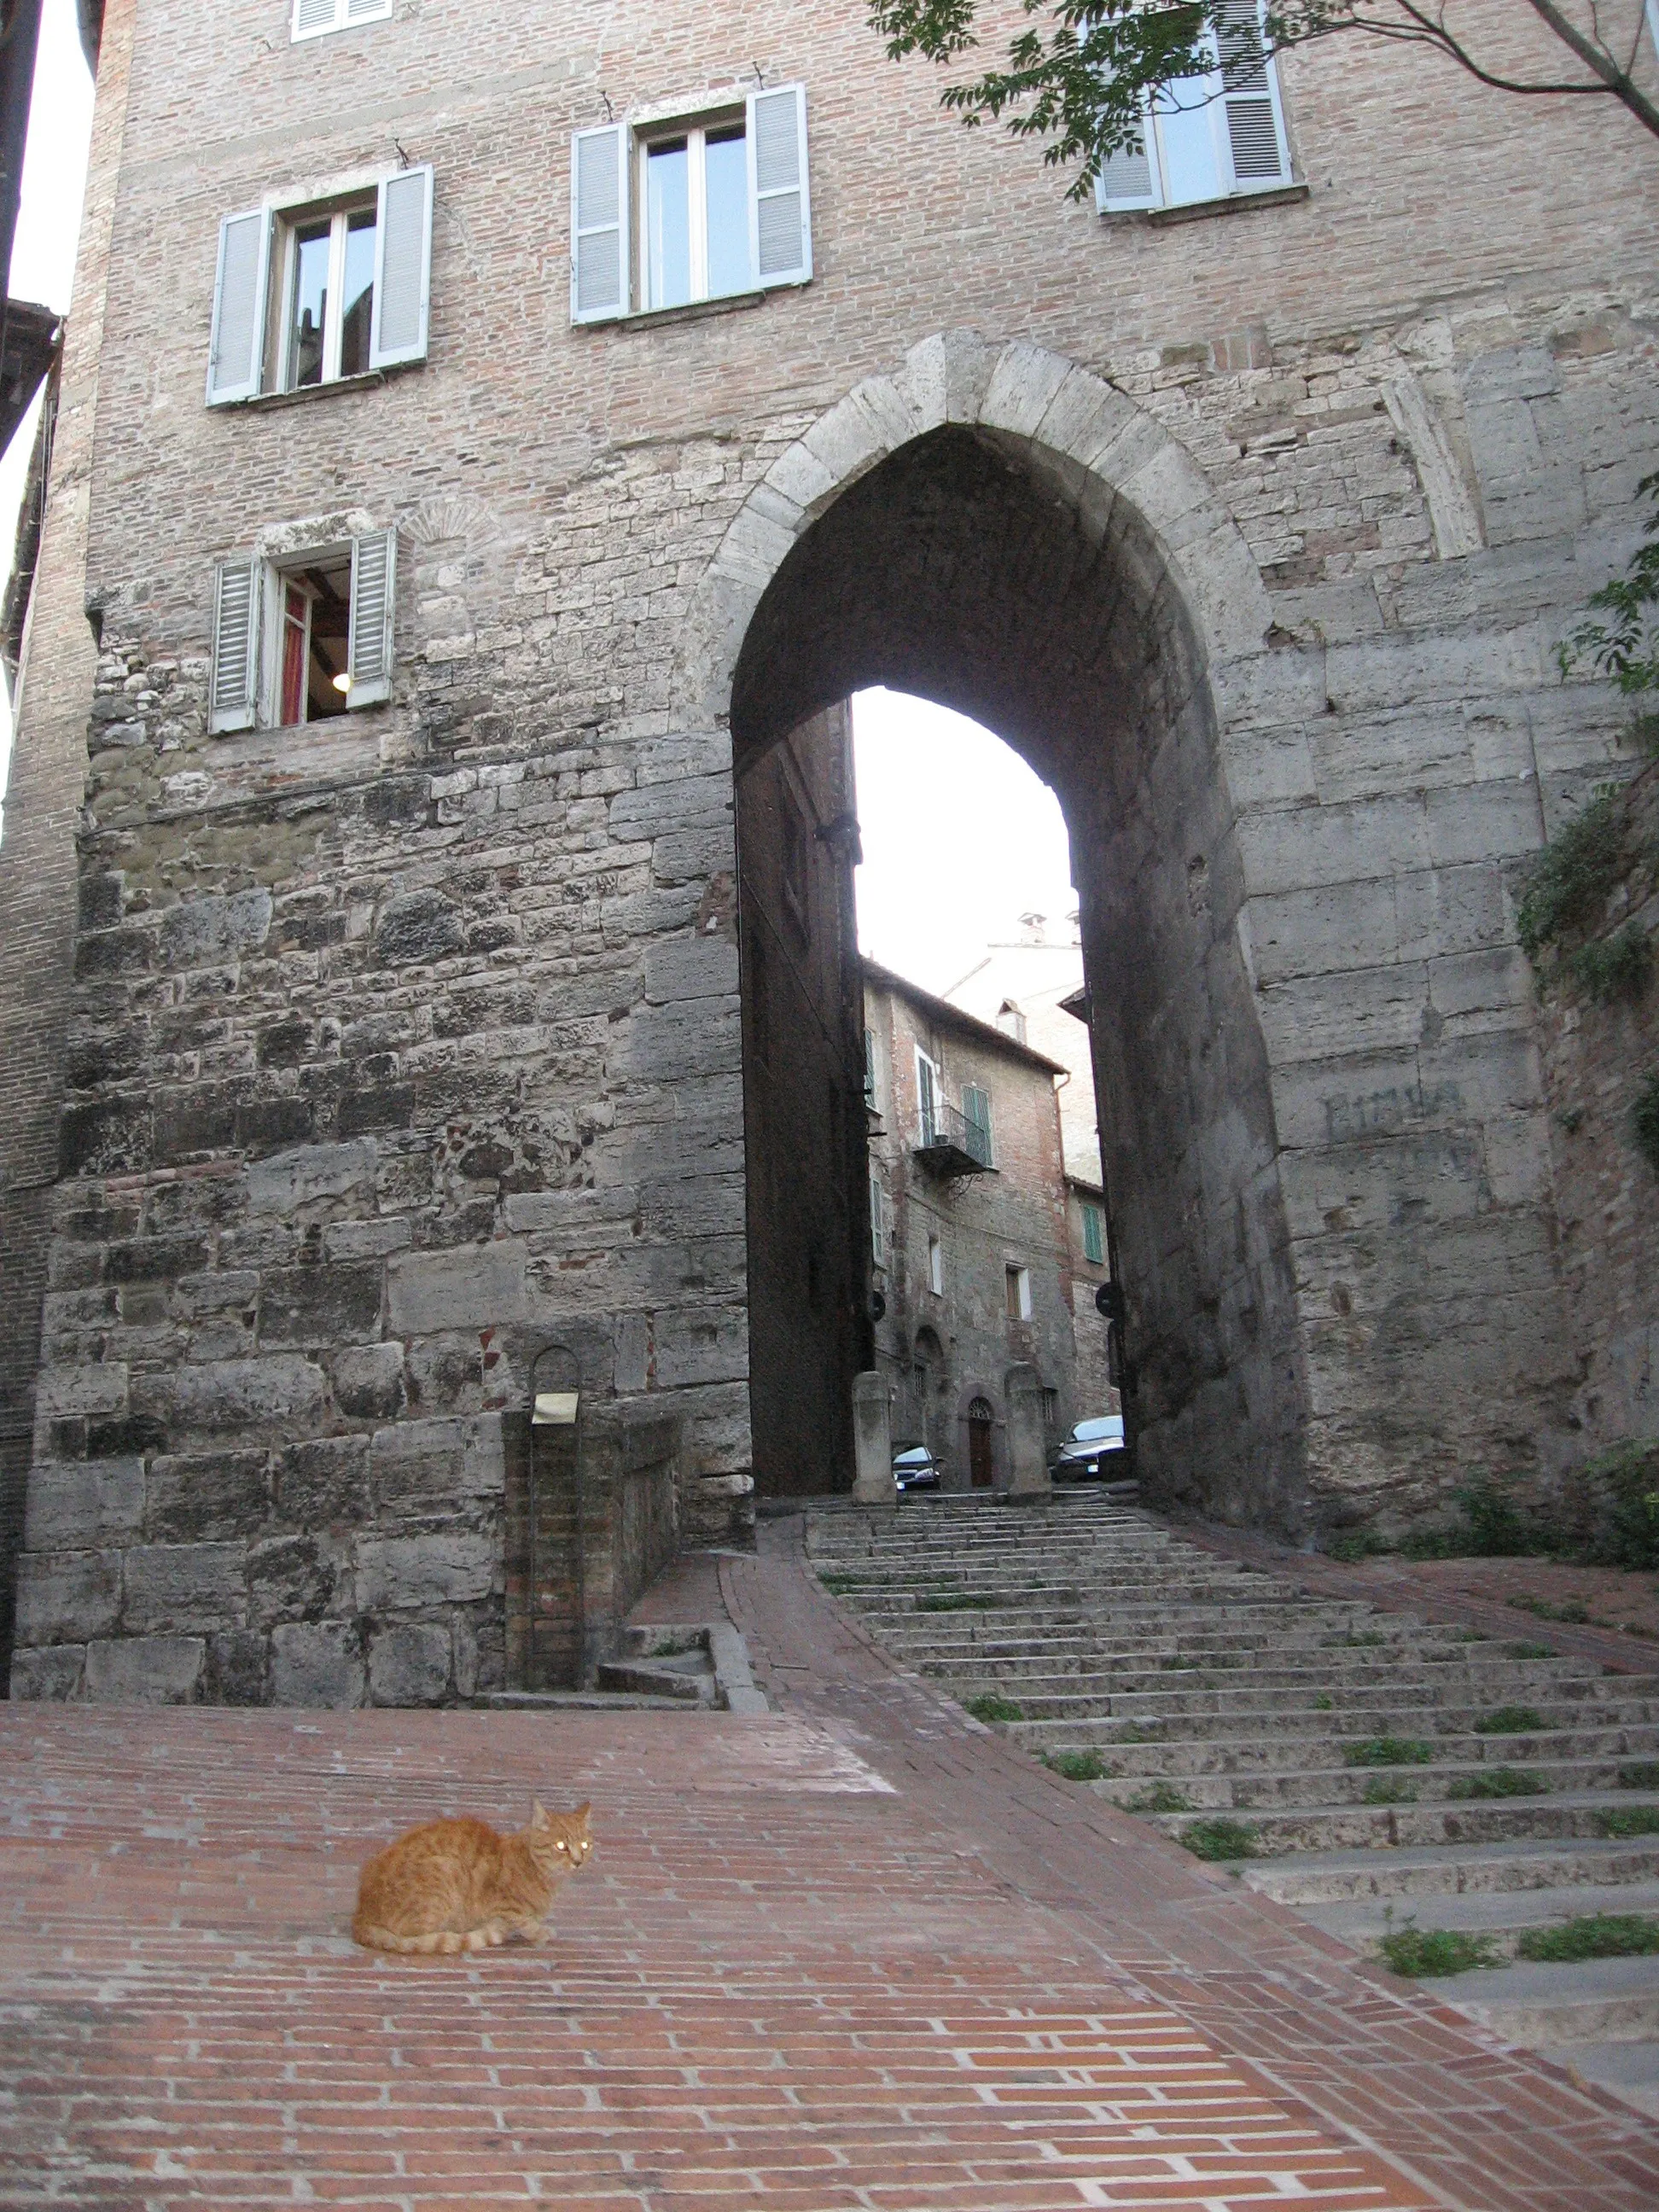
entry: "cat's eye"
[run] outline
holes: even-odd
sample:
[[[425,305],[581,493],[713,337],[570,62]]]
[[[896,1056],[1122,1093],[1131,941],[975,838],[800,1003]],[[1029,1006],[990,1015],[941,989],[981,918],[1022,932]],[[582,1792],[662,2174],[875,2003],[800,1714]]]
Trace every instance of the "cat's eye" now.
[[[557,1843],[556,1848],[562,1852],[566,1852],[568,1848],[566,1844],[562,1840]]]

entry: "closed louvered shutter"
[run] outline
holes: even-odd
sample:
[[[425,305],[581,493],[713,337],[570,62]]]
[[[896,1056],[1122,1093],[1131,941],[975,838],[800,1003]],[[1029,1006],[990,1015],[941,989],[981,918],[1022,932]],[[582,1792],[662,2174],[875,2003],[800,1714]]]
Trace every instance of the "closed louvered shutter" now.
[[[360,536],[353,540],[349,708],[355,709],[382,702],[390,697],[395,600],[396,532],[390,530]]]
[[[261,568],[256,558],[246,557],[220,564],[216,573],[215,615],[209,726],[211,733],[218,734],[252,727],[256,719]]]
[[[370,351],[370,368],[380,369],[426,357],[428,348],[434,170],[427,166],[401,171],[380,186],[376,247],[376,269]]]
[[[345,20],[348,24],[386,16],[392,13],[392,0],[346,0]]]
[[[1115,152],[1103,165],[1097,184],[1097,204],[1102,213],[1152,209],[1161,204],[1155,138],[1149,122],[1144,121],[1140,139]]]
[[[1224,94],[1224,133],[1235,185],[1244,189],[1291,181],[1291,174],[1274,68],[1264,40],[1260,0],[1227,0],[1215,26]]]
[[[981,1088],[970,1085],[964,1087],[963,1094],[963,1112],[968,1136],[968,1150],[971,1157],[982,1166],[988,1168],[992,1163],[991,1109],[988,1094]]]
[[[754,94],[748,98],[747,131],[750,198],[751,263],[761,287],[806,281],[812,274],[805,94],[799,86]]]
[[[629,302],[629,190],[626,128],[617,125],[576,133],[572,147],[572,321],[579,323],[610,319],[626,313]]]
[[[206,399],[210,406],[243,401],[259,395],[264,362],[266,286],[270,254],[270,216],[263,209],[224,218],[221,223]]]
[[[295,0],[292,31],[293,39],[298,40],[335,29],[338,17],[338,0]]]

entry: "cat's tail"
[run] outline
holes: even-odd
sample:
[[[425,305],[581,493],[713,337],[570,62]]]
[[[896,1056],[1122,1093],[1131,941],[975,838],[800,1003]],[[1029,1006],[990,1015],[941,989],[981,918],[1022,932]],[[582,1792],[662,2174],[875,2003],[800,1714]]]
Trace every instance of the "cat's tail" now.
[[[449,1954],[481,1950],[501,1940],[489,1928],[476,1929],[462,1933],[452,1930],[441,1930],[411,1936],[402,1935],[365,1920],[360,1916],[353,1921],[352,1933],[355,1942],[366,1948],[398,1954]]]

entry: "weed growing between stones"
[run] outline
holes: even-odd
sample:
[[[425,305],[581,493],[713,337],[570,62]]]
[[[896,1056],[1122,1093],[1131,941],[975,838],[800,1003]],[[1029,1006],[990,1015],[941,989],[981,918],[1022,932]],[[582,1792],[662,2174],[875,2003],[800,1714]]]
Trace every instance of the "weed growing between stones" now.
[[[1129,1722],[1121,1728],[1115,1740],[1123,1744],[1139,1744],[1152,1743],[1162,1741],[1165,1731],[1164,1724],[1157,1723],[1145,1723]]]
[[[1474,1732],[1486,1735],[1534,1734],[1546,1730],[1547,1723],[1538,1709],[1528,1705],[1512,1705],[1500,1707],[1476,1719],[1474,1724]]]
[[[1043,1752],[1042,1760],[1051,1771],[1072,1782],[1088,1783],[1114,1776],[1121,1771],[1115,1763],[1105,1761],[1098,1752],[1092,1750],[1060,1750]]]
[[[1135,1813],[1146,1814],[1174,1813],[1191,1810],[1190,1802],[1182,1791],[1168,1782],[1159,1781],[1138,1792],[1125,1802],[1124,1809]]]
[[[1659,1919],[1628,1914],[1578,1916],[1558,1926],[1527,1930],[1518,1938],[1517,1956],[1534,1963],[1566,1963],[1601,1958],[1650,1954],[1659,1951]]]
[[[1361,1801],[1367,1805],[1382,1806],[1418,1802],[1418,1795],[1415,1790],[1396,1781],[1379,1776],[1368,1780]]]
[[[1659,1806],[1638,1806],[1627,1808],[1611,1808],[1598,1810],[1594,1817],[1597,1833],[1604,1838],[1617,1839],[1659,1834]]]
[[[1425,1930],[1409,1924],[1383,1935],[1378,1947],[1382,1957],[1393,1972],[1407,1978],[1426,1978],[1455,1974],[1478,1968],[1497,1966],[1507,1963],[1497,1954],[1492,1936],[1454,1930]]]
[[[1659,1790],[1659,1760],[1626,1763],[1619,1768],[1617,1778],[1619,1786],[1625,1789]]]
[[[1540,1771],[1499,1765],[1475,1776],[1454,1778],[1448,1787],[1448,1798],[1459,1801],[1505,1798],[1547,1794],[1549,1786]]]
[[[853,1574],[820,1571],[818,1580],[826,1591],[832,1595],[845,1595],[858,1587],[863,1578]]]
[[[1522,1640],[1510,1644],[1506,1647],[1507,1656],[1516,1659],[1528,1660],[1550,1658],[1555,1656],[1553,1647],[1539,1642]]]
[[[1322,1639],[1322,1648],[1376,1648],[1386,1644],[1389,1639],[1385,1632],[1378,1630],[1337,1634]]]
[[[1547,951],[1571,931],[1592,926],[1618,880],[1625,855],[1617,790],[1605,787],[1538,856],[1527,872],[1525,888],[1516,910],[1517,936],[1534,966],[1540,966]]]
[[[1321,1692],[1314,1700],[1315,1710],[1325,1711],[1334,1710],[1334,1699],[1327,1692]]]
[[[1505,1601],[1512,1608],[1525,1611],[1538,1618],[1557,1621],[1568,1625],[1586,1625],[1590,1618],[1588,1607],[1578,1601],[1554,1601],[1533,1596],[1513,1596]]]
[[[985,1692],[964,1701],[964,1709],[975,1718],[988,1724],[1018,1721],[1024,1718],[1023,1709],[1018,1703],[996,1692]]]
[[[1652,969],[1652,951],[1649,936],[1639,922],[1632,921],[1608,939],[1593,940],[1578,948],[1564,963],[1567,974],[1596,1005],[1607,1006],[1620,999],[1638,997],[1646,988]]]
[[[1187,1850],[1201,1859],[1218,1863],[1260,1856],[1256,1828],[1223,1816],[1189,1822],[1178,1838]]]
[[[1408,1765],[1426,1765],[1433,1759],[1433,1747],[1428,1741],[1387,1736],[1356,1741],[1343,1747],[1344,1764],[1350,1767],[1390,1767]]]
[[[986,1611],[995,1609],[1000,1601],[993,1594],[956,1592],[926,1594],[918,1598],[915,1609],[921,1613],[938,1613],[968,1610]]]

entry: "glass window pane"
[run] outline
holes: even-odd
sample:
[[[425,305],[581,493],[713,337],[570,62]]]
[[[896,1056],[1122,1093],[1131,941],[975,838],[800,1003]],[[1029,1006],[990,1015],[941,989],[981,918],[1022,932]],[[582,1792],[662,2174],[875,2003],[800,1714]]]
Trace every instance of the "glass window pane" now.
[[[341,374],[343,377],[368,373],[370,363],[370,342],[378,214],[372,209],[357,211],[349,218],[344,264]]]
[[[322,378],[331,224],[326,220],[301,228],[295,233],[296,267],[289,348],[289,386],[295,388],[319,383]]]
[[[690,299],[690,246],[689,199],[689,156],[687,143],[684,138],[649,147],[647,160],[647,306],[654,309],[686,304]]]
[[[739,125],[708,135],[706,146],[708,289],[710,297],[750,289],[753,282],[750,251],[747,155],[744,128]]]
[[[1179,80],[1168,86],[1157,104],[1166,203],[1173,204],[1207,200],[1223,196],[1227,190],[1218,167],[1211,94],[1219,88],[1215,79],[1207,76]]]

